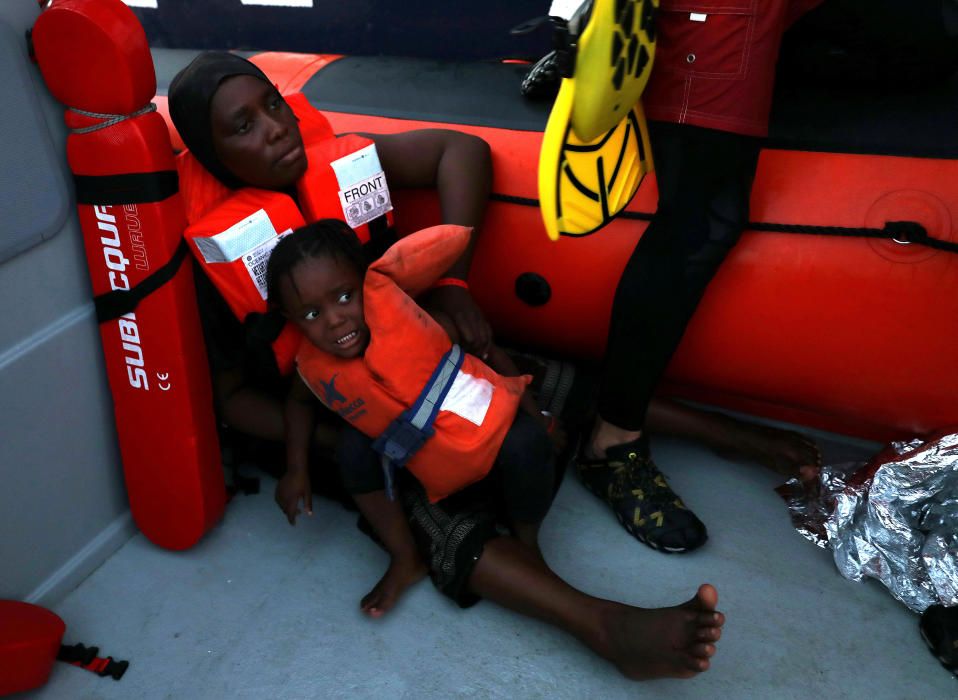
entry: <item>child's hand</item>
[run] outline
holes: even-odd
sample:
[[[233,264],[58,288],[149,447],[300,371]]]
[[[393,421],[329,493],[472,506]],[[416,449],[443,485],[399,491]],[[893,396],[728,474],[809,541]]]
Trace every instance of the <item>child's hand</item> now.
[[[311,485],[307,468],[289,469],[278,483],[275,492],[275,501],[286,516],[291,526],[295,525],[295,521],[300,512],[299,505],[301,499],[304,511],[308,516],[313,516]]]

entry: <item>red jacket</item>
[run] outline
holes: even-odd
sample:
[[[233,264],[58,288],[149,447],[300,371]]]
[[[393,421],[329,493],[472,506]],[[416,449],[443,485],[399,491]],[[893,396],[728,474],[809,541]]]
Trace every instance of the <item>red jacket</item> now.
[[[823,0],[661,0],[657,21],[657,43],[653,71],[642,100],[648,119],[688,124],[753,136],[766,136],[777,61],[782,34],[795,19],[819,4]]]

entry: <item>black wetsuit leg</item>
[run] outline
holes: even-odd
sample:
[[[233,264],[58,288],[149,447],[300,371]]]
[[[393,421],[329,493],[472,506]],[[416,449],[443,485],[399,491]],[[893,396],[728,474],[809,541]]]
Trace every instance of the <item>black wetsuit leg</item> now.
[[[599,416],[614,425],[629,430],[642,430],[648,404],[707,286],[747,224],[751,188],[757,164],[761,139],[699,127],[650,121],[650,131],[659,189],[659,203],[655,216],[633,252],[618,285],[614,301],[599,401]]]

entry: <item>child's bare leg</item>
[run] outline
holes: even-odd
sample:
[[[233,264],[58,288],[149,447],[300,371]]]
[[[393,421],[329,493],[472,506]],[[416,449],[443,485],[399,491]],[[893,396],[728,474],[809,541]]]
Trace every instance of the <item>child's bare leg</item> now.
[[[380,581],[361,601],[361,610],[375,619],[380,617],[392,608],[406,589],[425,577],[428,569],[419,554],[405,515],[399,502],[389,500],[383,490],[353,495],[357,506],[383,544],[391,559],[389,567]]]
[[[517,539],[518,539],[529,547],[538,551],[539,547],[538,540],[538,535],[541,523],[531,523],[515,521],[512,525],[512,529]]]
[[[665,677],[687,678],[708,669],[724,620],[724,615],[716,610],[717,592],[709,584],[701,585],[695,597],[683,604],[669,608],[643,609],[593,597],[575,589],[561,579],[528,547],[514,538],[500,537],[488,542],[469,580],[470,589],[479,595],[520,613],[542,620],[574,635],[594,651],[614,664],[627,677],[637,680]]]
[[[647,416],[647,428],[653,432],[700,441],[723,456],[751,459],[783,475],[796,476],[801,467],[821,465],[821,454],[813,441],[795,432],[739,420],[723,414],[694,408],[672,400],[657,398],[651,402]]]
[[[538,558],[544,564],[544,559],[539,545],[538,538],[541,522],[537,523],[531,523],[515,521],[512,524],[512,531],[517,539],[529,548]]]

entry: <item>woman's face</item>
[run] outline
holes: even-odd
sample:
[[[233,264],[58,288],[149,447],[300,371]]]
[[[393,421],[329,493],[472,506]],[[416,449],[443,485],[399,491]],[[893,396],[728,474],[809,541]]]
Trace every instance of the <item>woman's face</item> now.
[[[282,190],[291,186],[306,170],[307,161],[296,118],[287,104],[272,85],[252,76],[238,75],[226,79],[217,90],[210,103],[210,119],[214,149],[223,166],[248,185],[265,189]]]

